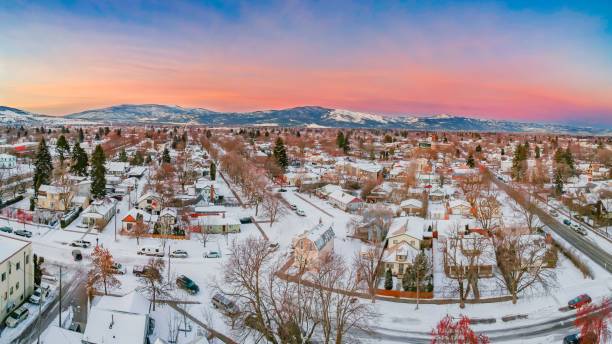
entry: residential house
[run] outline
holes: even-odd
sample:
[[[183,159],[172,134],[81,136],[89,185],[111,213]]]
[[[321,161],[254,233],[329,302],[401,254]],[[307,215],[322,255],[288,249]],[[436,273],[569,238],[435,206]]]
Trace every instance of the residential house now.
[[[402,276],[405,270],[412,262],[423,246],[425,227],[425,221],[417,217],[401,217],[393,220],[386,238],[386,247],[383,253],[382,261],[384,265],[385,270],[390,269],[394,276]]]
[[[135,208],[131,208],[128,212],[121,220],[121,227],[122,231],[127,233],[131,233],[135,225],[139,222],[143,222],[149,228],[153,226],[157,223],[158,217],[157,215],[152,215],[145,211]]]
[[[105,199],[93,201],[83,212],[82,217],[82,226],[88,228],[95,228],[101,231],[107,225],[116,213],[117,200],[113,198],[105,198]]]
[[[424,208],[422,200],[411,198],[409,199],[404,200],[400,203],[400,207],[403,213],[408,216],[422,216]]]
[[[448,202],[448,210],[450,214],[455,215],[459,215],[468,217],[472,215],[472,208],[469,202],[466,201],[461,199],[454,199]]]
[[[162,209],[161,196],[156,193],[152,192],[147,192],[138,198],[136,207],[149,213],[155,215],[159,215]]]
[[[294,250],[294,261],[293,265],[296,267],[308,269],[316,269],[320,262],[333,252],[335,234],[332,227],[322,223],[319,224],[307,231],[301,234],[292,241],[292,246]]]
[[[178,216],[176,208],[164,208],[160,213],[157,225],[157,229],[161,232],[166,233],[171,233],[173,229],[177,227],[178,220]]]
[[[206,233],[215,234],[221,234],[236,233],[240,232],[241,228],[241,224],[239,220],[229,216],[225,216],[225,214],[220,215],[211,215],[198,217],[196,221],[192,221],[192,224],[197,224],[196,228],[200,228],[204,229]]]
[[[106,170],[106,174],[119,177],[123,177],[127,176],[127,175],[130,170],[130,163],[126,162],[107,161],[105,165]]]
[[[444,256],[444,270],[447,275],[451,277],[456,277],[460,273],[464,275],[471,269],[475,269],[479,277],[493,277],[493,272],[495,256],[493,247],[490,243],[489,238],[476,232],[462,235],[458,238],[445,238],[446,242]]]
[[[328,202],[334,206],[344,211],[350,212],[355,211],[364,206],[364,202],[361,198],[353,196],[341,190],[338,190],[331,193],[328,197]]]
[[[39,188],[38,192],[37,207],[43,209],[53,211],[59,211],[64,212],[70,209],[74,195],[74,191],[68,186],[60,186],[48,185],[42,184]]]

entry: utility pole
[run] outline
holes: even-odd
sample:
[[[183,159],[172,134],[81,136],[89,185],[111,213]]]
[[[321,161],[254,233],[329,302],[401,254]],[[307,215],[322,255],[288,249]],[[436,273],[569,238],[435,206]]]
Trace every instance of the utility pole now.
[[[41,331],[40,327],[40,323],[42,315],[42,311],[43,295],[43,291],[41,288],[41,293],[39,301],[39,311],[37,321],[37,344],[40,344],[40,335]]]
[[[168,248],[168,283],[170,280],[170,275],[171,259],[171,246],[169,243]]]
[[[117,214],[118,208],[117,210],[116,205],[115,203],[114,216],[113,214],[114,220],[114,237],[115,243],[117,240],[117,224],[116,222],[117,218]]]
[[[59,326],[61,329],[62,325],[62,267],[60,264],[59,269],[60,269],[59,274]]]

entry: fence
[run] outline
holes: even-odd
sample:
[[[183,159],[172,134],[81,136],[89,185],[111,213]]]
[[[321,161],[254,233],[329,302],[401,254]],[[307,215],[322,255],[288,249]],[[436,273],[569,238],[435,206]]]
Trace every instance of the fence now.
[[[400,298],[412,298],[416,299],[417,297],[421,299],[433,299],[433,292],[420,291],[417,296],[417,291],[407,291],[393,290],[377,289],[376,295],[380,296]]]

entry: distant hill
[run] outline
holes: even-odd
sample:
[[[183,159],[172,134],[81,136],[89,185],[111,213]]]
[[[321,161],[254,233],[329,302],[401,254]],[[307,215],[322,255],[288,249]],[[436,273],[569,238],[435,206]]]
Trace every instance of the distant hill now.
[[[89,110],[60,117],[54,117],[34,114],[18,109],[0,106],[0,124],[11,125],[31,125],[39,123],[106,123],[129,124],[198,124],[214,126],[264,126],[328,128],[385,128],[415,130],[480,131],[505,132],[540,132],[597,135],[610,135],[612,130],[608,128],[586,127],[558,124],[517,122],[513,121],[480,119],[445,114],[427,117],[411,116],[401,116],[395,117],[314,106],[307,106],[285,109],[248,112],[219,112],[206,109],[152,104],[142,105],[120,105],[99,109]]]

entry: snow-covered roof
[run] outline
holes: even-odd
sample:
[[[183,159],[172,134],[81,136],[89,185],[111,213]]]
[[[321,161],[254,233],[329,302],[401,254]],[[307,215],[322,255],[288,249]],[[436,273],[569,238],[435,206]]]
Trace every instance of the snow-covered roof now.
[[[92,307],[89,312],[87,325],[83,334],[83,341],[89,343],[94,343],[99,344],[103,343],[126,344],[143,343],[146,335],[148,316],[143,314],[138,314],[118,311],[114,311],[96,307]]]
[[[411,263],[418,254],[419,254],[419,250],[405,242],[401,242],[401,243],[391,248],[386,249],[383,254],[382,261],[388,263],[396,262],[397,256],[406,256],[406,260]]]
[[[329,194],[328,198],[336,200],[344,204],[347,204],[353,202],[361,202],[363,201],[359,198],[349,194],[341,190],[337,190]]]
[[[103,309],[120,311],[125,312],[139,314],[148,314],[149,312],[150,301],[146,299],[143,295],[135,291],[133,291],[123,296],[101,296],[95,307]]]
[[[107,172],[120,172],[122,173],[128,171],[129,167],[130,167],[129,163],[125,162],[117,162],[111,161],[106,163],[105,165]]]
[[[202,224],[203,225],[211,226],[234,225],[240,225],[240,221],[232,217],[220,215],[208,215],[210,216],[206,216],[200,217],[198,218],[197,222]]]
[[[450,208],[454,208],[459,206],[466,207],[470,207],[470,203],[464,200],[460,199],[454,199],[449,202],[449,206]]]
[[[330,226],[320,223],[314,227],[309,230],[305,232],[300,236],[306,238],[314,243],[318,250],[323,249],[328,242],[332,240],[335,236],[332,226]]]
[[[399,235],[406,234],[419,240],[423,238],[423,233],[425,230],[426,223],[424,219],[419,217],[409,216],[404,216],[402,217],[394,218],[390,226],[387,236],[389,238]]]
[[[422,206],[422,201],[421,201],[417,199],[405,199],[407,200],[403,200],[400,204],[400,207],[405,208],[403,207],[408,207],[421,208]]]
[[[0,235],[0,264],[21,250],[25,247],[31,243],[20,239],[12,238],[2,235]]]

